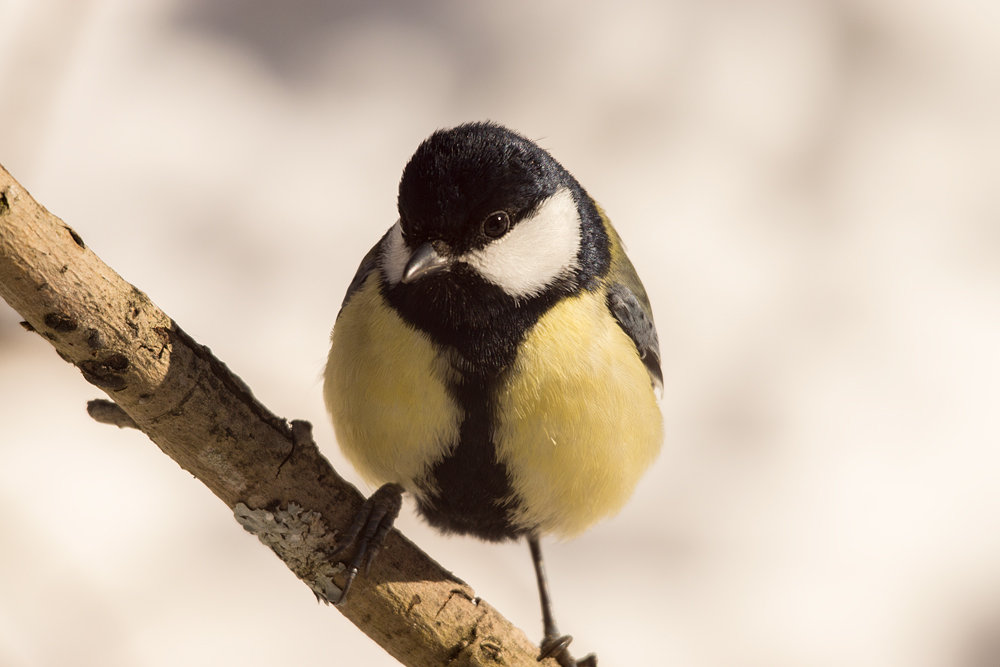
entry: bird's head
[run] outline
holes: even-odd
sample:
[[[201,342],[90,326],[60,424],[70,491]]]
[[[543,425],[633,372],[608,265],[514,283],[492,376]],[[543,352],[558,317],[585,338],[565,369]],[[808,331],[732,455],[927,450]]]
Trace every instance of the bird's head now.
[[[495,123],[471,123],[435,133],[420,145],[403,171],[398,198],[399,222],[390,230],[381,264],[389,288],[437,284],[434,289],[499,291],[517,303],[554,289],[572,289],[579,285],[588,253],[581,251],[592,235],[590,227],[597,221],[594,205],[573,177],[543,149],[522,136]]]

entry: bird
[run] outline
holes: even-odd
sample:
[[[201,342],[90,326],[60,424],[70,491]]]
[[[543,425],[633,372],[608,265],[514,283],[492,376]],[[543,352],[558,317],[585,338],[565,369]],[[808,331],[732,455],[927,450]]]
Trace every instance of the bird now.
[[[525,539],[529,544],[539,589],[544,634],[539,660],[553,655],[560,664],[597,664],[592,654],[579,663],[567,652],[571,636],[560,634],[553,617],[540,546],[541,536],[571,538],[620,510],[660,450],[664,432],[659,402],[663,384],[658,337],[648,296],[607,214],[568,171],[540,145],[496,122],[482,120],[435,131],[420,144],[404,168],[398,187],[398,218],[364,258],[348,288],[332,330],[323,393],[341,451],[361,476],[377,489],[365,503],[332,556],[355,548],[341,602],[360,570],[367,572],[400,510],[404,493],[413,497],[420,516],[443,533],[466,535],[490,542]]]

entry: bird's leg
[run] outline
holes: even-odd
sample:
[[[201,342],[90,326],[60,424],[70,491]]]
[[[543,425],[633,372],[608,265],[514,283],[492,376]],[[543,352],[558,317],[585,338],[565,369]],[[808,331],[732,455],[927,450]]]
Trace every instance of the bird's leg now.
[[[341,542],[329,556],[331,561],[349,549],[352,545],[356,545],[354,558],[348,568],[345,584],[340,597],[335,604],[340,605],[345,599],[352,584],[362,567],[367,575],[372,562],[379,551],[401,508],[403,488],[397,484],[392,483],[383,485],[366,500]]]
[[[527,537],[535,570],[541,604],[544,632],[544,637],[540,647],[541,653],[536,660],[541,661],[549,657],[554,657],[561,667],[596,667],[597,663],[596,655],[591,654],[579,661],[574,660],[567,648],[572,641],[572,635],[560,635],[553,616],[543,558],[541,552],[539,538],[536,534]]]

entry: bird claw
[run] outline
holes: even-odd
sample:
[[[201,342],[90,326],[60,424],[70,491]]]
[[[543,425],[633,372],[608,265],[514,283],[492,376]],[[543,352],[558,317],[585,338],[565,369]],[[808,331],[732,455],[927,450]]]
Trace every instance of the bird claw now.
[[[573,639],[571,635],[563,635],[554,637],[548,637],[540,644],[540,654],[537,659],[539,662],[547,658],[556,656],[566,651]]]
[[[374,559],[378,553],[401,508],[403,488],[397,484],[386,484],[379,488],[365,502],[347,531],[343,540],[328,556],[333,561],[355,544],[355,555],[347,569],[345,583],[339,598],[334,604],[338,606],[343,603],[355,579],[361,570],[367,575]]]
[[[574,659],[567,649],[573,639],[569,634],[545,638],[540,647],[540,654],[536,660],[540,662],[548,658],[554,658],[561,667],[597,667],[597,659],[596,655],[592,653],[579,660]]]

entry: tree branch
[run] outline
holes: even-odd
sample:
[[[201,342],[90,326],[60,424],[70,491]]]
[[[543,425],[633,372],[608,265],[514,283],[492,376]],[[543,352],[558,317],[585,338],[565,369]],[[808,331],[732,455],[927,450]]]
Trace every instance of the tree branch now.
[[[313,443],[308,423],[280,419],[256,400],[248,387],[206,348],[192,339],[141,291],[122,279],[90,250],[79,235],[38,203],[0,166],[0,294],[25,320],[24,327],[46,338],[64,360],[75,365],[87,381],[106,392],[121,411],[91,406],[105,416],[98,421],[139,428],[163,451],[234,510],[240,523],[267,544],[327,603],[339,593],[343,570],[325,556],[337,532],[346,529],[364,499],[334,471]],[[393,529],[368,576],[360,577],[339,611],[405,665],[537,665],[538,647],[470,589]]]

